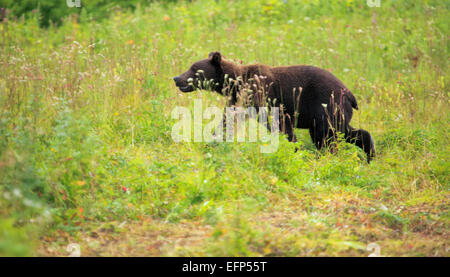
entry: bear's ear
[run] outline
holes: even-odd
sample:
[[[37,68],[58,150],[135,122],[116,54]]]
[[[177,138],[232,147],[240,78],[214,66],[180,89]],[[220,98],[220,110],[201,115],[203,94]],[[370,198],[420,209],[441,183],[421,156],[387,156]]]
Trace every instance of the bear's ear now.
[[[213,52],[209,53],[209,58],[212,64],[217,66],[220,65],[222,57],[220,52]]]

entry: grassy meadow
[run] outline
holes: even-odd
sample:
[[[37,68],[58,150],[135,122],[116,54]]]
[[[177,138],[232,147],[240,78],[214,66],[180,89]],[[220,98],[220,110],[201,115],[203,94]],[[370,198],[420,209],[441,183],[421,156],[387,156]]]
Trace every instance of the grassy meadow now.
[[[365,0],[327,1],[323,0],[287,1],[276,0],[222,1],[199,0],[195,1],[155,1],[132,9],[110,6],[106,17],[99,18],[86,11],[64,17],[60,23],[41,27],[38,11],[19,17],[10,16],[0,21],[0,256],[69,256],[69,243],[79,243],[81,256],[367,256],[377,250],[381,256],[450,256],[450,153],[449,42],[450,2],[435,0],[407,1],[381,0],[381,7],[369,7]],[[366,163],[364,153],[354,145],[341,143],[336,154],[316,150],[307,130],[296,130],[298,143],[289,143],[282,134],[278,151],[268,154],[260,153],[259,143],[175,143],[171,137],[173,109],[178,106],[193,108],[194,99],[201,99],[204,107],[213,106],[224,107],[226,101],[220,95],[206,91],[183,94],[175,87],[172,77],[184,72],[195,61],[206,58],[210,51],[220,51],[227,59],[246,64],[258,62],[270,65],[310,64],[329,70],[345,83],[357,98],[359,110],[354,112],[352,126],[368,130],[374,138],[377,155],[371,164]]]

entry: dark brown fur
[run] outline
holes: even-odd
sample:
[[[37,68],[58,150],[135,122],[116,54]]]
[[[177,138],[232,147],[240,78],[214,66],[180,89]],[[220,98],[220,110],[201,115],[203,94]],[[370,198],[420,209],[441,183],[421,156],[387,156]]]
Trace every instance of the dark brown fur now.
[[[219,93],[230,97],[229,106],[235,105],[240,99],[246,104],[257,108],[262,106],[279,107],[282,118],[280,122],[280,129],[288,135],[289,141],[296,141],[294,128],[308,128],[312,139],[318,150],[337,138],[337,132],[343,133],[347,142],[354,143],[365,151],[369,162],[375,153],[373,140],[369,132],[361,129],[357,130],[349,126],[353,113],[353,109],[358,109],[357,102],[353,95],[342,82],[329,72],[323,69],[312,66],[299,65],[295,66],[272,67],[260,64],[246,65],[239,65],[223,59],[219,52],[211,52],[208,58],[194,63],[188,71],[174,78],[177,86],[184,92],[190,92],[196,89],[212,89]],[[191,83],[187,82],[192,79]]]

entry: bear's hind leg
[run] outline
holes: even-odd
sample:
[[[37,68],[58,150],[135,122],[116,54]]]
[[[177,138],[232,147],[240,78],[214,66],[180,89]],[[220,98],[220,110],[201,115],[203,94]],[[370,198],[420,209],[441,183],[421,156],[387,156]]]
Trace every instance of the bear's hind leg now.
[[[361,129],[355,129],[350,126],[347,129],[345,134],[346,142],[355,144],[357,146],[361,148],[367,155],[367,161],[369,164],[371,160],[375,155],[375,151],[374,142],[372,137],[368,131]]]

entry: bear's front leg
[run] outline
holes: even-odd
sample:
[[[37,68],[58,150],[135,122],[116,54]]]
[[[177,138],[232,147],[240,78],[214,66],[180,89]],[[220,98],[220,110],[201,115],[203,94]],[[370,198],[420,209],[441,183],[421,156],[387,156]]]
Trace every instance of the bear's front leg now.
[[[227,105],[224,109],[222,116],[222,120],[221,125],[222,123],[222,135],[224,136],[226,134],[227,118],[227,108],[229,108],[231,107]],[[220,128],[220,124],[219,127],[214,130],[213,135],[215,138],[218,135],[215,130],[219,129]]]
[[[229,108],[233,108],[237,101],[236,98],[235,94],[232,94],[232,95],[228,97],[225,108],[224,109],[222,117],[222,126],[223,134],[226,134],[227,118],[227,109]],[[214,132],[213,136],[216,136],[216,132]]]
[[[323,115],[321,118],[314,118],[312,124],[309,129],[309,132],[312,140],[318,150],[322,149],[326,144],[327,138],[328,138],[329,128],[328,124],[325,119]]]
[[[290,115],[286,113],[280,116],[280,131],[284,133],[288,136],[288,141],[293,142],[297,142],[296,136],[294,132],[294,126],[293,121],[290,116]]]

